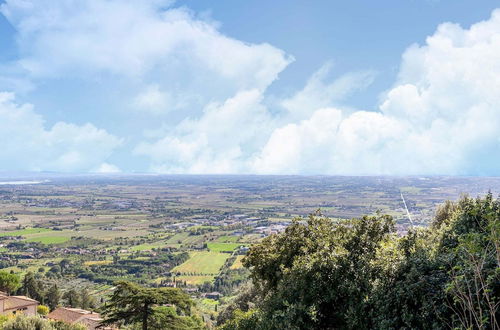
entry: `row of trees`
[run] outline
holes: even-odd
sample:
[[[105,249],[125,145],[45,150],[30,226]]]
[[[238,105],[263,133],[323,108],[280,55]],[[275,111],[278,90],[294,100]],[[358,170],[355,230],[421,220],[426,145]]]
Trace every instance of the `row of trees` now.
[[[114,255],[112,263],[86,265],[83,260],[73,260],[64,265],[59,264],[52,267],[48,273],[54,273],[63,276],[72,276],[86,279],[96,283],[102,283],[113,284],[117,279],[132,278],[139,282],[141,281],[146,282],[151,279],[165,276],[171,269],[189,259],[189,254],[185,252],[179,253],[173,253],[168,250],[155,250],[156,255],[152,259],[149,252],[138,252],[126,258],[122,258]]]
[[[472,199],[464,196],[457,204],[449,202],[440,208],[430,228],[416,228],[403,235],[396,234],[392,217],[380,215],[339,222],[317,215],[310,217],[306,224],[297,220],[282,234],[270,236],[251,249],[243,263],[251,272],[252,286],[246,288],[220,316],[218,321],[223,329],[442,329],[454,328],[475,329],[500,329],[500,202],[489,195],[484,198]]]

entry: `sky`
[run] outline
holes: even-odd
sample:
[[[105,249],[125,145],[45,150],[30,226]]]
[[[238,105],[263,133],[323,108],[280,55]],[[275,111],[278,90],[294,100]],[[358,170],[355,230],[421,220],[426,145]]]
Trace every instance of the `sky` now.
[[[316,1],[170,0],[0,0],[0,171],[92,173],[245,174],[401,175],[500,175],[500,8],[498,1],[446,0]]]

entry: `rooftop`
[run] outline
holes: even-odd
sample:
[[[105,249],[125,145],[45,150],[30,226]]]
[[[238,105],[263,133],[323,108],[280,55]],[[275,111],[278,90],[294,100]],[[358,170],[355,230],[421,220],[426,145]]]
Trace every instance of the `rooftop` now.
[[[35,305],[39,304],[39,302],[33,299],[29,298],[25,296],[8,296],[1,294],[0,296],[0,300],[5,300],[4,303],[4,310],[13,310],[28,306]]]
[[[55,320],[61,321],[72,324],[77,322],[81,322],[85,320],[92,320],[98,322],[102,321],[100,314],[91,311],[75,308],[60,307],[47,315],[47,318]]]

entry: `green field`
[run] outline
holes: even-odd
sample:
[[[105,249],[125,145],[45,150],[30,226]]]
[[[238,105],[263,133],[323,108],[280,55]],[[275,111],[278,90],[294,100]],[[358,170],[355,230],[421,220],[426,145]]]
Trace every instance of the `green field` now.
[[[26,228],[26,229],[11,231],[6,231],[0,232],[0,237],[11,236],[22,236],[47,232],[52,232],[53,230],[45,228]]]
[[[218,273],[220,269],[224,264],[226,260],[231,256],[226,253],[212,252],[204,251],[202,252],[191,252],[190,257],[187,261],[173,269],[173,272],[188,273],[195,274],[214,275]]]
[[[129,251],[146,251],[151,250],[155,248],[161,248],[165,246],[167,244],[163,241],[159,241],[161,242],[147,243],[137,245],[130,247]]]
[[[233,243],[238,241],[239,237],[240,236],[228,235],[224,235],[217,238],[217,241],[220,242],[226,243],[231,242]]]
[[[176,234],[167,240],[167,243],[172,244],[177,244],[175,243],[181,244],[189,235],[190,234],[186,232],[182,232]]]
[[[207,306],[213,307],[220,304],[219,301],[211,299],[205,298],[201,300],[201,303]]]
[[[239,247],[246,244],[234,243],[215,243],[209,242],[211,243],[207,243],[207,246],[210,251],[217,252],[231,252],[238,248]]]
[[[199,225],[197,226],[193,226],[189,228],[189,231],[193,231],[203,229],[207,229],[216,230],[219,228],[216,226],[211,226]]]
[[[23,236],[27,242],[39,242],[45,244],[57,244],[67,242],[70,238],[71,232],[60,232],[45,228],[26,228],[26,229],[11,231],[5,231],[0,233],[0,237],[11,236]]]
[[[35,237],[27,239],[26,241],[31,242],[39,242],[45,244],[58,244],[63,243],[70,240],[70,237],[60,236],[38,236],[40,237]]]
[[[200,285],[206,282],[211,282],[214,280],[214,276],[206,275],[195,276],[181,275],[182,276],[177,276],[176,279],[178,281],[184,281],[189,285]]]

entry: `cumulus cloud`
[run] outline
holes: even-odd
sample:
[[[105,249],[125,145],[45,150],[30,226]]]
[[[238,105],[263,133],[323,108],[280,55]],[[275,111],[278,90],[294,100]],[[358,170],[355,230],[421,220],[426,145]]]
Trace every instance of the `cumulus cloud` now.
[[[87,171],[99,164],[108,157],[114,149],[120,145],[121,140],[103,130],[97,128],[91,124],[87,124],[80,126],[63,122],[58,122],[49,129],[45,128],[43,118],[33,110],[33,106],[29,104],[20,105],[15,102],[14,94],[2,92],[0,96],[0,151],[0,160],[2,164],[2,170],[19,170],[40,171],[44,170],[57,171]]]
[[[318,109],[306,120],[276,129],[254,162],[254,170],[263,173],[312,173],[349,174],[499,174],[498,165],[500,158],[500,75],[500,10],[495,10],[489,20],[475,24],[468,29],[449,23],[442,24],[423,46],[413,45],[404,53],[398,81],[386,94],[378,111],[358,111],[350,114],[331,109]]]
[[[223,102],[212,102],[205,107],[201,115],[195,118],[187,118],[157,141],[140,143],[135,149],[135,154],[152,158],[151,171],[167,173],[244,173],[274,171],[272,164],[287,163],[286,156],[294,154],[296,165],[294,172],[288,168],[286,172],[303,173],[304,164],[299,164],[303,157],[294,142],[300,135],[293,135],[292,131],[300,125],[299,120],[313,124],[326,123],[323,129],[329,130],[333,126],[324,122],[329,118],[321,113],[308,119],[320,106],[330,106],[372,82],[373,72],[363,72],[346,74],[337,79],[330,79],[331,62],[324,65],[309,79],[304,88],[278,103],[286,111],[275,114],[264,102],[265,94],[258,89],[244,90]],[[300,144],[304,146],[308,144],[312,152],[316,152],[323,147],[330,148],[330,145],[317,145],[314,139]],[[262,152],[266,153],[274,160],[266,160],[264,155],[257,156]],[[290,132],[286,139],[281,140],[277,136],[284,136],[284,132]],[[277,148],[265,147],[266,143]],[[279,127],[286,124],[284,128]]]
[[[277,168],[288,173],[298,173],[309,172],[314,169],[320,173],[323,171],[324,163],[313,161],[318,155],[325,159],[325,154],[334,147],[335,139],[335,134],[342,119],[342,111],[334,108],[323,108],[315,111],[311,117],[298,123],[291,123],[279,128],[275,129],[260,154],[254,162],[253,167],[260,172],[267,173],[275,173]],[[311,162],[304,162],[308,158]]]
[[[183,7],[174,8],[171,1],[153,0],[140,1],[122,0],[86,0],[82,1],[62,0],[49,1],[25,0],[7,0],[0,7],[0,11],[16,29],[16,39],[19,49],[19,59],[12,64],[7,75],[4,69],[0,82],[20,78],[28,84],[36,85],[42,82],[46,89],[57,90],[61,81],[68,86],[74,85],[74,90],[82,87],[98,101],[92,103],[91,111],[113,113],[113,127],[128,127],[126,140],[130,145],[139,143],[136,154],[145,154],[147,150],[153,150],[151,169],[187,170],[233,168],[238,157],[250,143],[225,150],[228,145],[216,128],[226,121],[218,111],[231,106],[235,102],[247,103],[244,99],[247,92],[261,99],[266,88],[277,79],[278,74],[294,59],[283,51],[266,43],[252,44],[225,36],[218,31],[218,24]],[[194,155],[183,157],[186,163],[181,166],[179,158],[169,155],[175,148],[158,149],[168,141],[178,142],[177,149],[192,146]],[[149,136],[153,133],[162,138],[155,142],[138,140]],[[243,130],[234,127],[231,140]],[[80,95],[76,94],[73,102],[81,103]],[[119,109],[132,110],[123,115],[119,113]],[[100,103],[103,109],[95,109],[95,105]],[[67,162],[77,158],[68,155]],[[237,138],[241,141],[249,138]]]
[[[375,77],[375,72],[371,71],[353,72],[345,74],[338,78],[331,81],[330,77],[334,62],[330,61],[320,67],[307,81],[303,89],[288,98],[283,99],[279,104],[287,110],[288,120],[296,121],[308,118],[313,114],[313,112],[324,107],[328,107],[338,102],[357,91],[364,89],[372,83]]]
[[[0,11],[16,29],[21,58],[16,63],[33,78],[51,78],[66,77],[98,79],[127,79],[134,88],[143,87],[142,83],[162,85],[163,89],[179,89],[202,95],[227,97],[240,90],[255,89],[264,90],[293,59],[282,51],[268,44],[249,44],[226,36],[217,31],[217,23],[196,17],[189,9],[170,7],[171,1],[151,0],[140,1],[126,0],[86,0],[82,1],[62,0],[47,1],[27,0],[7,0],[0,7]]]
[[[145,142],[137,146],[135,150],[135,154],[150,156],[153,162],[152,169],[157,172],[178,173],[235,173],[247,171],[245,163],[249,154],[257,152],[274,126],[274,120],[262,104],[262,94],[257,90],[241,91],[236,95],[222,103],[212,103],[206,106],[201,117],[196,119],[188,118],[183,121],[169,134],[154,142]]]
[[[442,24],[432,36],[428,37],[424,46],[412,45],[403,55],[398,81],[385,93],[378,109],[367,111],[347,109],[338,105],[339,100],[373,81],[373,72],[350,73],[328,83],[328,77],[331,67],[329,62],[312,76],[301,90],[279,103],[287,111],[276,115],[262,104],[263,94],[257,90],[241,92],[224,103],[207,106],[199,118],[185,120],[165,137],[155,142],[141,144],[136,150],[138,154],[150,156],[153,161],[152,170],[166,172],[211,173],[237,173],[376,174],[498,174],[497,164],[500,160],[500,92],[500,66],[497,59],[500,54],[500,11],[495,11],[490,19],[476,24],[467,29],[448,23]]]

